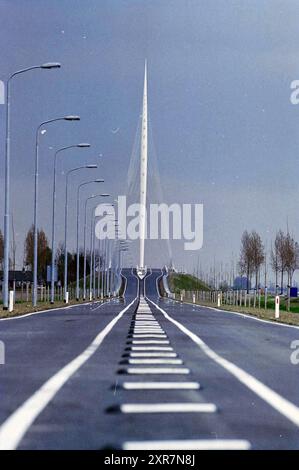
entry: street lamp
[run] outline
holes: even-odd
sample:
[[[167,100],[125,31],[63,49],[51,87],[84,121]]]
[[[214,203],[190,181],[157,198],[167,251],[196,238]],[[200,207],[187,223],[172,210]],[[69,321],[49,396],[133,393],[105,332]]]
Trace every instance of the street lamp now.
[[[55,217],[56,195],[56,174],[57,158],[59,153],[69,149],[76,148],[86,148],[90,147],[90,143],[78,143],[80,144],[66,146],[59,149],[55,152],[54,161],[53,187],[53,192],[52,215],[52,249],[51,272],[51,304],[55,303],[54,302],[55,292]]]
[[[109,298],[110,298],[111,290],[111,274],[110,270],[112,266],[111,265],[112,256],[111,249],[112,248],[111,245],[109,238],[107,241],[107,248],[106,246],[107,254],[107,260],[106,279],[106,284],[105,282],[106,288],[106,292]],[[111,219],[111,223],[112,221],[114,225],[114,235],[115,233],[115,228],[117,224],[117,219]]]
[[[80,201],[80,190],[82,187],[92,183],[102,183],[105,181],[102,179],[95,179],[97,180],[93,180],[81,183],[78,187],[77,192],[77,250],[76,271],[76,300],[78,301],[80,296],[79,281],[79,272],[80,268],[79,257],[79,221]]]
[[[95,213],[96,207],[95,207],[92,212],[91,224],[91,228],[90,249],[90,300],[92,300],[95,288],[95,245],[94,241],[95,223]],[[106,213],[108,214],[106,215],[112,215],[110,214]]]
[[[5,197],[4,220],[4,268],[3,291],[3,309],[7,310],[8,308],[9,273],[9,257],[10,235],[10,222],[9,218],[10,210],[10,84],[12,79],[16,76],[35,69],[53,69],[60,68],[61,64],[53,62],[36,66],[28,67],[17,71],[10,75],[6,84],[6,135],[5,158]]]
[[[67,289],[68,277],[68,268],[67,263],[68,259],[67,244],[67,232],[68,210],[68,184],[69,176],[74,172],[83,169],[96,169],[98,166],[95,164],[90,164],[88,165],[82,166],[74,168],[68,171],[66,175],[65,196],[65,227],[64,248],[65,252],[64,261],[64,299],[65,303],[68,303],[68,293]]]
[[[79,121],[81,117],[74,115],[69,115],[60,117],[47,120],[41,123],[38,127],[36,131],[36,135],[35,148],[36,148],[35,155],[35,175],[34,198],[34,237],[33,270],[33,298],[32,300],[34,308],[37,304],[37,282],[38,260],[38,228],[37,224],[38,210],[38,181],[39,177],[38,173],[39,169],[39,137],[41,129],[44,125],[59,121]],[[51,65],[46,64],[46,69]]]
[[[109,197],[110,195],[106,193],[102,193],[102,194],[93,195],[89,197],[85,200],[85,204],[84,221],[84,265],[83,284],[83,300],[87,299],[86,298],[86,239],[87,219],[87,207],[88,201],[97,197]],[[94,210],[95,209],[93,209],[92,214]]]

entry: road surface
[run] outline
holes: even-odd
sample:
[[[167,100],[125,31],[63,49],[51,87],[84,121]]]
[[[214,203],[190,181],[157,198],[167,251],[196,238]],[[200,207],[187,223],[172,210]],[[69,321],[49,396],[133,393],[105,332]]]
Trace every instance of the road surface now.
[[[292,341],[299,339],[299,329],[269,323],[231,313],[179,303],[158,297],[156,285],[162,271],[154,269],[139,286],[135,275],[129,270],[123,270],[127,281],[125,301],[113,300],[104,304],[96,302],[0,321],[0,340],[5,343],[6,361],[0,368],[0,449],[269,449],[299,449],[299,368],[290,361]]]

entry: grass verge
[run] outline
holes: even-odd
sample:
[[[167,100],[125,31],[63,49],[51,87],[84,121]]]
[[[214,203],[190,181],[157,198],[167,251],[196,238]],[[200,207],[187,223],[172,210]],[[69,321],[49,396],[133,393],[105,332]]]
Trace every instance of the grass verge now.
[[[263,309],[235,306],[237,305],[221,305],[221,307],[217,307],[215,304],[207,302],[199,301],[201,302],[196,302],[197,305],[204,306],[212,307],[220,310],[236,312],[256,317],[262,319],[272,321],[276,323],[282,323],[291,325],[295,325],[299,326],[299,315],[296,313],[284,311],[280,311],[280,319],[275,319],[275,314],[274,310],[270,309]]]

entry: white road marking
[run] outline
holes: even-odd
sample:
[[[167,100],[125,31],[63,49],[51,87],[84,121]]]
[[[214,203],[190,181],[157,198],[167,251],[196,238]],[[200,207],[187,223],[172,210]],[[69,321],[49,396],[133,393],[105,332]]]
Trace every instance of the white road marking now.
[[[134,351],[173,351],[173,348],[171,347],[163,346],[159,347],[155,346],[132,346],[131,350]]]
[[[121,404],[120,409],[122,413],[213,413],[217,411],[215,404],[211,403],[153,403],[145,403],[143,404]]]
[[[135,318],[155,318],[154,315],[153,315],[150,313],[140,313],[136,312],[135,314]]]
[[[141,368],[137,368],[129,367],[126,371],[130,374],[189,374],[190,370],[187,368],[163,368],[155,367]]]
[[[120,312],[94,339],[86,349],[44,383],[37,391],[9,416],[0,427],[0,450],[15,450],[25,434],[38,416],[55,396],[63,386],[71,377],[75,373],[79,370],[82,365],[86,363],[97,350],[105,338],[125,312],[132,306],[136,299],[134,299],[131,303]]]
[[[169,340],[134,340],[133,339],[132,344],[170,344]]]
[[[183,361],[180,359],[156,359],[152,358],[154,359],[130,359],[128,360],[129,364],[143,364],[141,365],[148,364],[158,364],[162,365],[163,364],[167,364],[176,365],[183,364]]]
[[[47,313],[49,313],[65,309],[71,309],[77,307],[88,306],[92,305],[92,302],[85,302],[87,303],[82,303],[73,305],[63,306],[64,307],[51,308],[44,310],[42,310],[25,314],[11,317],[4,318],[0,318],[0,321],[6,321],[22,319],[40,314]],[[100,305],[101,306],[111,301],[107,301]]]
[[[141,327],[141,328],[137,326],[138,327],[134,327],[133,330],[136,333],[164,333],[165,335],[165,331],[160,328],[147,327],[145,328]]]
[[[182,440],[148,441],[128,441],[123,444],[123,450],[249,450],[251,446],[250,442],[245,440],[223,439],[217,439],[207,440],[201,439],[203,440]]]
[[[200,384],[196,382],[124,382],[122,385],[123,388],[127,390],[145,390],[149,389],[158,390],[196,390],[200,389]]]
[[[299,427],[299,408],[295,405],[264,384],[253,376],[242,369],[238,366],[221,356],[213,350],[199,337],[179,322],[171,317],[161,308],[156,304],[150,300],[150,301],[168,320],[174,324],[184,333],[210,358],[229,372],[243,384],[273,408],[294,424]]]
[[[205,308],[213,310],[222,312],[226,314],[231,314],[239,316],[245,318],[243,319],[258,321],[264,323],[265,323],[276,326],[291,328],[299,329],[299,326],[282,323],[272,320],[267,320],[259,318],[249,314],[244,314],[244,313],[227,310],[223,310],[219,308],[213,307],[197,304],[193,304],[189,302],[184,302],[188,305],[192,305],[194,307],[201,308]],[[181,303],[178,301],[174,301],[172,302],[176,302]]]
[[[133,334],[133,338],[163,338],[167,338],[167,335],[163,334],[157,334],[151,333],[153,334]]]
[[[170,358],[173,357],[177,357],[177,355],[176,353],[168,352],[132,352],[131,354],[130,352],[130,357],[166,357]]]
[[[148,321],[140,320],[136,320],[134,323],[134,325],[143,326],[160,326],[160,324],[158,322],[154,321]]]
[[[146,324],[153,324],[153,323],[155,324],[159,324],[159,322],[153,318],[138,318],[138,316],[135,320],[135,323]]]
[[[141,326],[135,325],[134,328],[134,330],[139,330],[141,331],[148,330],[161,331],[165,331],[159,326],[151,326],[147,325]]]
[[[160,329],[144,329],[134,328],[133,331],[134,334],[146,334],[144,333],[150,334],[152,333],[161,335],[165,335],[165,331]]]

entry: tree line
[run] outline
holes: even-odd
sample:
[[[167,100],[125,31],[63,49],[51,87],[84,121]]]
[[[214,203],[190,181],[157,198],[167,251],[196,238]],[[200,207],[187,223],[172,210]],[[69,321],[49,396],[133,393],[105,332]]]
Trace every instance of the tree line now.
[[[291,236],[289,232],[285,233],[280,229],[276,234],[275,239],[270,251],[270,264],[275,276],[276,291],[279,287],[282,294],[285,280],[286,280],[289,287],[292,285],[293,277],[295,270],[299,268],[299,246],[295,239]],[[249,232],[244,230],[241,240],[241,246],[238,267],[241,275],[245,275],[247,279],[247,292],[253,279],[254,279],[256,288],[259,286],[261,269],[264,264],[265,268],[265,283],[266,285],[267,267],[266,257],[267,255],[264,245],[260,236],[256,231]]]
[[[47,266],[51,265],[52,251],[49,245],[48,239],[43,229],[39,229],[38,232],[38,278],[40,282],[46,282],[47,278]],[[34,228],[32,224],[25,237],[24,245],[23,270],[32,271],[34,254]],[[58,280],[63,281],[64,265],[64,248],[63,244],[60,244],[57,249],[55,255],[55,261],[57,268]],[[74,282],[76,279],[76,275],[77,253],[68,253],[68,276],[69,282]],[[4,245],[4,239],[1,229],[0,231],[0,270],[3,271]],[[79,260],[80,273],[83,273],[84,259],[84,253],[80,249]],[[10,259],[10,268],[12,271],[14,263]],[[89,272],[89,260],[87,256],[87,272]]]

